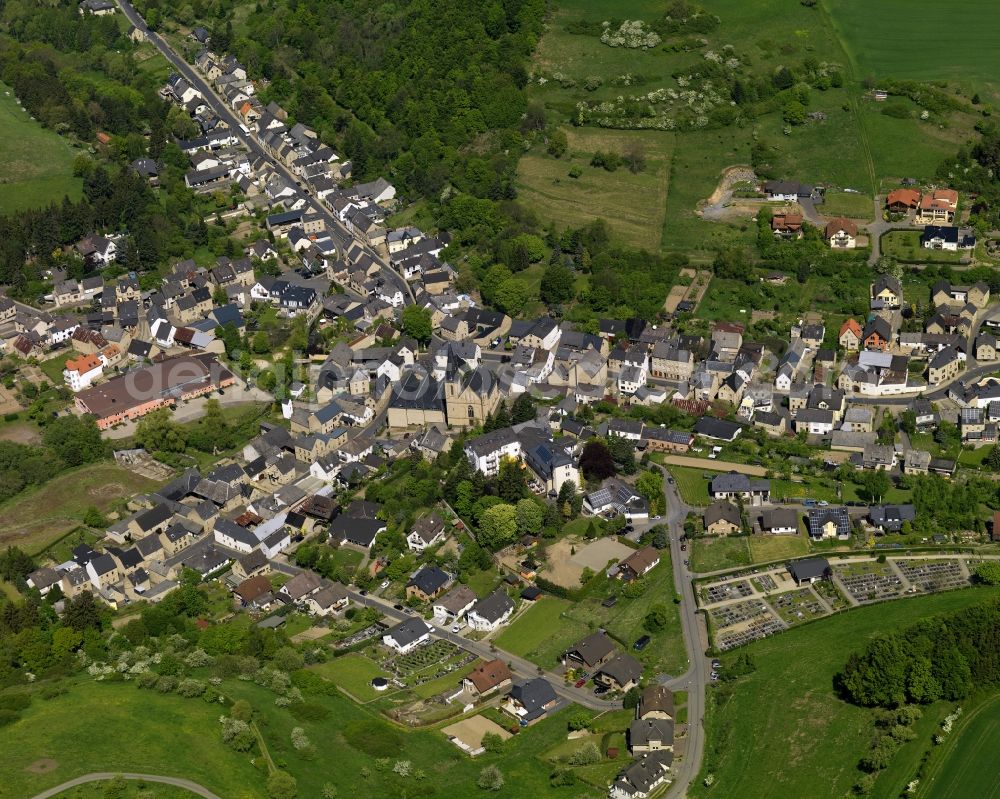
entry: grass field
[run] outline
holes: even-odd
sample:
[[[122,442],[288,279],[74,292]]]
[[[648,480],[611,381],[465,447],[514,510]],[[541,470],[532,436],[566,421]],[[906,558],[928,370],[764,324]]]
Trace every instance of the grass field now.
[[[747,537],[743,536],[735,537],[705,538],[697,538],[691,541],[689,546],[691,565],[692,570],[697,573],[703,573],[745,565],[751,563],[750,547]]]
[[[571,24],[615,19],[652,20],[663,13],[663,5],[653,0],[562,0],[557,3],[536,52],[529,95],[545,104],[549,120],[566,128],[581,102],[595,103],[679,88],[673,76],[694,68],[707,51],[731,46],[748,71],[758,76],[783,63],[797,68],[806,57],[838,68],[845,77],[844,87],[811,92],[808,111],[823,111],[827,118],[787,129],[779,111],[766,109],[744,124],[693,131],[680,126],[676,131],[605,131],[592,134],[627,148],[629,142],[642,141],[650,155],[668,167],[668,175],[650,190],[651,173],[591,176],[586,165],[579,181],[566,178],[570,160],[555,161],[537,147],[525,156],[518,174],[522,200],[559,225],[576,224],[583,218],[602,215],[627,244],[687,252],[695,261],[709,260],[715,246],[752,242],[749,223],[705,221],[696,214],[698,203],[711,194],[726,166],[749,163],[752,143],[760,140],[772,148],[774,170],[782,176],[862,192],[856,196],[832,190],[823,214],[871,218],[871,192],[895,185],[902,176],[931,181],[942,159],[953,154],[970,135],[979,115],[975,106],[920,120],[921,108],[909,100],[893,98],[893,104],[910,112],[901,118],[884,114],[884,105],[861,101],[865,76],[954,81],[971,90],[991,92],[1000,59],[1000,46],[991,37],[997,7],[986,0],[967,0],[958,11],[944,5],[916,12],[902,0],[888,0],[874,9],[866,0],[823,0],[817,9],[781,0],[703,0],[700,5],[721,18],[721,26],[705,35],[705,50],[673,46],[683,35],[644,51],[604,46],[597,35],[569,32]],[[572,128],[571,136],[586,140],[588,128]],[[937,24],[949,26],[947,35],[937,36]],[[656,218],[663,221],[659,233],[651,225]],[[641,76],[636,84],[625,76]]]
[[[20,720],[4,728],[4,746],[0,748],[0,771],[4,776],[0,789],[0,797],[20,799],[89,772],[124,770],[188,778],[229,799],[254,799],[263,794],[264,777],[251,766],[248,758],[232,751],[221,742],[218,720],[220,708],[203,702],[139,690],[131,685],[85,681],[74,686],[67,694],[48,701],[35,698]],[[53,770],[39,775],[26,769],[43,758],[56,762]]]
[[[89,507],[94,506],[103,511],[115,501],[156,487],[158,483],[112,463],[106,462],[86,466],[64,473],[36,489],[25,491],[0,506],[0,545],[16,545],[32,553],[41,551],[78,525]]]
[[[667,202],[667,192],[673,136],[656,132],[636,132],[579,128],[564,128],[569,144],[568,153],[558,160],[539,147],[521,157],[518,170],[519,197],[546,219],[551,219],[561,228],[582,226],[597,218],[604,219],[619,239],[635,247],[659,251]],[[623,166],[612,172],[590,166],[591,157],[597,150],[622,153],[634,141],[638,141],[646,155],[646,168],[635,174]],[[574,167],[583,173],[577,178],[571,178],[568,174]]]
[[[794,535],[783,535],[751,536],[748,540],[752,562],[757,563],[767,562],[799,557],[809,553],[809,544],[804,534]]]
[[[556,658],[579,637],[587,635],[587,627],[562,615],[572,607],[571,601],[547,595],[525,611],[495,639],[498,647],[518,656],[527,657],[550,668],[555,666]]]
[[[196,795],[183,789],[163,784],[129,780],[126,784],[125,792],[119,799],[191,799]],[[108,781],[85,784],[56,795],[55,799],[105,799],[108,795],[105,791],[108,787]]]
[[[32,120],[27,111],[22,111],[11,88],[0,82],[0,137],[5,142],[0,157],[0,215],[23,208],[43,206],[51,202],[58,202],[67,194],[75,200],[82,194],[82,180],[71,175],[75,152],[63,138]]]
[[[526,611],[497,638],[497,646],[549,669],[557,668],[560,657],[568,648],[598,627],[602,627],[626,646],[630,646],[637,638],[644,634],[643,621],[653,603],[665,603],[669,610],[667,628],[653,635],[650,644],[637,656],[652,673],[680,673],[687,663],[679,617],[673,604],[674,589],[673,574],[668,551],[663,551],[660,563],[649,576],[646,591],[634,600],[620,595],[615,605],[609,608],[602,606],[604,591],[574,602],[547,595]]]
[[[825,193],[824,201],[820,207],[821,212],[828,216],[840,216],[870,220],[873,216],[874,210],[871,198],[865,194],[831,190]]]
[[[930,767],[917,795],[931,799],[963,799],[970,796],[979,799],[995,799],[1000,796],[1000,781],[996,778],[1000,770],[1000,756],[994,744],[1000,734],[1000,695],[996,695],[972,709],[942,747],[942,751],[935,753],[935,764]]]
[[[703,475],[712,473],[698,469],[671,465],[667,468],[674,478],[681,497],[686,504],[700,506],[709,505],[711,500],[708,490],[709,477]]]
[[[374,661],[359,653],[350,653],[313,667],[321,676],[331,680],[358,700],[367,701],[375,698],[378,694],[371,685],[371,680],[376,677],[390,677]]]
[[[872,635],[912,623],[916,619],[973,605],[1000,595],[1000,590],[977,588],[896,601],[849,611],[744,647],[754,660],[757,671],[737,683],[729,695],[716,704],[714,697],[725,695],[727,688],[715,689],[708,702],[706,759],[701,774],[688,793],[692,797],[767,799],[778,796],[844,797],[859,775],[855,765],[870,744],[872,732],[871,711],[845,703],[834,695],[831,683],[851,653],[861,650]],[[715,783],[707,789],[702,780],[707,773],[715,774]]]
[[[926,249],[920,243],[920,232],[907,230],[891,230],[884,234],[881,241],[881,248],[883,253],[893,257],[902,262],[918,263],[922,262],[945,263],[957,264],[963,259],[963,253],[940,250]]]
[[[918,13],[904,0],[881,0],[876,4],[862,0],[820,0],[830,13],[833,23],[860,74],[931,81],[947,80],[981,90],[985,84],[994,84],[1000,71],[1000,43],[995,35],[999,7],[990,0],[965,0],[945,6],[929,3],[920,4]],[[909,57],[916,52],[921,53],[920,59]]]

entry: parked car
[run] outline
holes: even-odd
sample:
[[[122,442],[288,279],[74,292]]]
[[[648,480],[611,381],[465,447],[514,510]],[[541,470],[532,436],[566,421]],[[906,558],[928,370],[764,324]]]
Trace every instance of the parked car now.
[[[722,662],[717,659],[714,659],[711,661],[711,665],[714,671],[721,667],[721,663]]]
[[[634,642],[633,647],[636,651],[641,651],[645,649],[651,641],[651,637],[648,635],[643,635],[638,639]]]
[[[578,689],[583,687],[586,683],[586,679],[584,678],[580,678],[582,679],[579,679],[575,682],[574,687]]]
[[[393,605],[393,608],[398,611],[403,611],[405,607],[401,604],[397,603]]]
[[[451,627],[451,633],[456,634],[457,634],[461,631],[462,627],[462,625],[458,624],[456,624]]]
[[[808,507],[813,507],[817,506],[817,501],[813,499],[804,499],[802,502],[803,506]]]
[[[825,507],[829,506],[829,502],[824,500],[821,500],[817,503],[819,507]]]
[[[390,582],[389,580],[384,580],[380,585],[378,589],[383,590],[389,586]]]
[[[686,544],[681,544],[681,551],[686,551],[687,547]]]

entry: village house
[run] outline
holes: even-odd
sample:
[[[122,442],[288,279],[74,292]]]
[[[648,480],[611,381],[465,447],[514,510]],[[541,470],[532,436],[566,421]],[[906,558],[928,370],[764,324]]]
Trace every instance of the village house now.
[[[498,658],[481,663],[472,670],[463,680],[463,688],[470,695],[478,698],[482,698],[508,687],[512,684],[512,675],[506,663]]]
[[[443,541],[445,537],[445,522],[433,511],[431,514],[418,520],[407,537],[407,545],[412,551],[420,552]]]
[[[547,712],[555,707],[558,702],[558,698],[551,684],[542,677],[532,679],[515,684],[501,705],[501,709],[510,714],[524,726],[530,725],[545,716]]]
[[[477,602],[467,614],[467,620],[469,625],[474,631],[490,632],[494,631],[507,622],[515,609],[513,603],[502,589],[497,589],[487,597]]]
[[[825,228],[825,237],[832,249],[854,249],[857,245],[858,227],[852,220],[843,217],[839,217],[829,221]]]
[[[742,529],[742,521],[739,508],[726,500],[718,500],[707,507],[703,513],[704,528],[707,534],[715,536],[724,536],[737,533]]]
[[[409,618],[387,631],[382,637],[383,644],[401,654],[405,654],[415,649],[430,640],[430,633],[431,629],[421,618]]]
[[[849,351],[854,351],[860,349],[861,344],[863,337],[863,332],[859,323],[852,318],[845,321],[841,326],[838,339],[840,346]]]
[[[423,602],[429,602],[442,594],[452,582],[452,578],[445,572],[436,566],[428,566],[421,569],[409,579],[404,590],[408,599],[416,598]]]
[[[851,527],[851,521],[846,507],[810,508],[807,515],[808,523],[808,535],[814,540],[819,540],[835,538],[841,540],[846,540],[850,537]]]

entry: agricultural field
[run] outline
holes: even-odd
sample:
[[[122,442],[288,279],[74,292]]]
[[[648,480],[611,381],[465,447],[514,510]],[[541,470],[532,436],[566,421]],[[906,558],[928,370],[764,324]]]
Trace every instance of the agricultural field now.
[[[112,463],[97,463],[64,473],[37,488],[25,491],[0,506],[0,545],[16,545],[29,552],[36,553],[46,548],[79,525],[88,508],[93,506],[104,512],[116,501],[156,488],[158,483]]]
[[[944,80],[956,83],[971,91],[981,91],[988,86],[995,91],[997,76],[1000,72],[1000,43],[995,35],[1000,9],[992,0],[970,0],[950,5],[921,4],[919,13],[914,13],[914,6],[902,0],[882,0],[876,4],[860,0],[821,0],[847,52],[861,75],[930,81]],[[910,57],[915,51],[922,55],[916,59]]]
[[[83,185],[82,179],[73,176],[73,161],[77,152],[56,132],[43,127],[19,106],[10,87],[0,82],[0,136],[5,144],[0,155],[0,213],[7,213],[23,208],[33,208],[60,201],[67,195],[74,200],[81,196]]]
[[[1000,794],[1000,784],[995,777],[1000,770],[1000,756],[993,745],[1000,733],[1000,695],[995,695],[973,708],[960,721],[956,729],[940,750],[934,753],[935,759],[928,770],[926,779],[922,782],[918,796],[934,799],[960,799],[973,796],[983,799],[996,799]]]

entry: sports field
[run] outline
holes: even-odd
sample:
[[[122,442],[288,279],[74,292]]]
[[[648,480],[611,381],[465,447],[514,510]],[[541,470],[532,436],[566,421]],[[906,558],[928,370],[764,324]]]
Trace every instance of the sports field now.
[[[67,193],[73,200],[81,196],[82,180],[71,175],[75,152],[63,137],[32,120],[28,112],[22,110],[10,87],[0,82],[0,139],[5,143],[0,150],[0,214],[23,208],[42,206],[54,201],[59,202]]]

